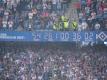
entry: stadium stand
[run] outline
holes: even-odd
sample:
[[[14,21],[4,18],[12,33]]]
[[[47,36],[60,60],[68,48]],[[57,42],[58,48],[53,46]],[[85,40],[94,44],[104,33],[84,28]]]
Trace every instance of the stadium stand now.
[[[76,21],[78,25],[77,29],[76,29],[77,31],[79,26],[79,31],[80,29],[83,30],[83,29],[90,30],[105,30],[107,21],[107,4],[106,0],[78,0],[80,1],[76,0],[1,0],[0,3],[0,30],[3,31],[27,31],[44,30],[64,30],[73,30],[72,28],[72,24],[71,24],[74,19]],[[63,16],[65,17],[64,20],[61,20],[61,16]],[[75,5],[76,4],[78,5]]]
[[[90,47],[90,46],[82,48],[76,48],[78,47],[71,45],[70,43],[64,44],[66,43],[61,44],[57,43],[58,44],[40,43],[36,43],[38,44],[33,43],[29,43],[30,45],[29,47],[28,43],[8,43],[8,46],[5,42],[5,44],[1,43],[0,48],[0,80],[107,80],[107,47],[101,46],[102,45],[98,46]],[[2,48],[1,46],[2,44]]]
[[[107,0],[0,0],[0,80],[107,80],[107,31],[106,33],[107,27]]]
[[[59,16],[63,15],[69,4],[70,0],[51,0],[53,1],[49,0],[1,0],[0,5],[0,12],[1,30],[16,30],[21,31],[26,30],[24,31],[29,30],[34,30],[43,29],[47,29],[47,30],[51,28],[52,30],[53,26],[52,26],[54,22],[56,22],[59,18]]]
[[[106,12],[107,14],[107,1],[105,0],[80,0],[80,5],[79,3],[77,4],[81,6],[81,7],[77,9],[77,10],[79,14],[78,13],[79,17],[79,21],[80,25],[81,26],[83,27],[84,25],[85,29],[94,30],[107,30],[106,25],[107,21],[106,23],[107,17],[105,16],[107,16]]]

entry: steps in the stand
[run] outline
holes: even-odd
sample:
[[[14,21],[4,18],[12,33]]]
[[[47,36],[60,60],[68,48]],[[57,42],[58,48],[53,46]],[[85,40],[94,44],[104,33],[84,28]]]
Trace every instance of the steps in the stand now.
[[[74,0],[70,5],[68,9],[67,8],[67,13],[65,13],[65,16],[69,18],[70,20],[71,21],[76,20],[78,23],[78,17],[76,8],[74,6]]]

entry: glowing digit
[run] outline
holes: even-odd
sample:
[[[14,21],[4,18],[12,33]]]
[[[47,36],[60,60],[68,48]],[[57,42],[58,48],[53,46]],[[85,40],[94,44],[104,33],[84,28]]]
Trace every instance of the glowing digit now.
[[[77,36],[75,32],[73,32],[73,41],[76,41]]]

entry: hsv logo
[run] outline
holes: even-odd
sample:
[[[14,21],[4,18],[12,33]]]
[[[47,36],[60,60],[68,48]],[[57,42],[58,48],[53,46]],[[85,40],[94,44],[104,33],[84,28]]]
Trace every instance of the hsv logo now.
[[[99,40],[104,41],[107,39],[107,34],[103,33],[105,32],[99,32],[101,33],[97,34],[97,39],[101,39]]]

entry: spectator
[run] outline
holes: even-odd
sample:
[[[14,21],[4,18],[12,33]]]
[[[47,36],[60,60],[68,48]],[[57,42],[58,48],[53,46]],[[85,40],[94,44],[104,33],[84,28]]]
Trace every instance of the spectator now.
[[[88,29],[88,25],[86,21],[83,21],[81,25],[82,25],[82,30],[84,30]]]
[[[78,31],[82,31],[82,27],[81,23],[78,23]]]
[[[29,27],[28,25],[29,30],[32,30],[33,22],[33,12],[29,12],[28,14],[29,20]]]
[[[7,21],[5,20],[2,21],[3,28],[4,32],[7,28]]]
[[[57,0],[52,0],[52,7],[53,11],[56,11],[57,5]]]
[[[95,25],[95,30],[99,30],[100,28],[100,24],[97,22]]]
[[[12,30],[13,28],[13,21],[11,20],[9,20],[8,23],[9,30]]]
[[[87,0],[87,6],[90,7],[92,2],[91,0]]]
[[[34,28],[31,30],[38,30],[36,26],[36,21],[40,22],[41,24],[40,23],[39,29],[47,29],[47,26],[49,30],[50,21],[51,23],[56,22],[56,20],[59,22],[61,22],[59,18],[58,20],[58,16],[62,15],[64,16],[67,12],[67,16],[70,11],[67,10],[69,9],[68,6],[72,6],[68,4],[71,4],[71,0],[5,0],[1,3],[0,8],[0,14],[1,18],[6,19],[6,21],[10,20],[10,18],[12,19],[14,26],[14,27],[13,31],[19,28],[19,24],[21,23],[21,28],[22,26],[23,30],[29,30],[29,28]],[[106,19],[106,14],[104,10],[105,10],[106,6],[106,1],[102,0],[104,1],[90,0],[81,0],[80,2],[81,4],[81,8],[83,9],[80,9],[80,5],[78,8],[79,20],[81,23],[84,18],[85,18],[89,27],[94,27],[95,24],[93,23],[96,23],[96,18],[98,22],[99,20],[100,26],[104,26],[101,23],[100,18],[102,18],[102,20]],[[27,16],[29,19],[29,15],[30,17],[32,16],[32,20],[28,21]],[[42,14],[46,14],[46,16],[47,17],[43,18]],[[88,18],[92,17],[91,18],[93,19],[88,20]],[[64,28],[63,25],[64,24],[61,24],[62,28]],[[3,23],[1,19],[0,22],[1,23]],[[89,25],[90,21],[92,25]],[[63,30],[65,29],[61,29],[59,30]],[[43,26],[41,27],[40,27],[41,25]],[[33,12],[33,17],[32,14]],[[39,19],[36,18],[38,17]],[[104,25],[106,24],[105,22]],[[70,15],[72,15],[71,13]],[[49,16],[50,15],[52,16]],[[25,26],[26,25],[28,26]],[[70,25],[69,26],[70,28]]]

